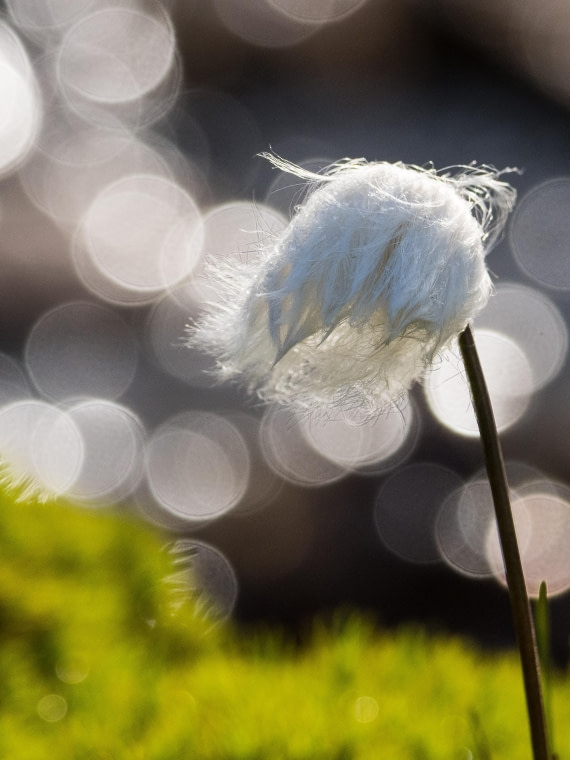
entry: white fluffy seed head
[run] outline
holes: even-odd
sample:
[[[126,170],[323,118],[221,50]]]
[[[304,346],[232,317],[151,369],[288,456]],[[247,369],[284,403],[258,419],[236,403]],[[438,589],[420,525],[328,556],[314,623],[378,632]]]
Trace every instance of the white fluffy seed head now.
[[[220,296],[191,331],[189,343],[218,357],[218,377],[237,379],[263,400],[277,402],[303,410],[334,413],[334,409],[359,406],[374,414],[401,396],[425,372],[436,356],[485,306],[492,289],[484,258],[501,233],[515,199],[515,190],[491,167],[465,167],[453,176],[439,174],[434,170],[384,162],[342,161],[322,175],[313,174],[271,155],[266,155],[277,167],[310,182],[309,194],[281,235],[249,261],[215,263],[210,270]]]

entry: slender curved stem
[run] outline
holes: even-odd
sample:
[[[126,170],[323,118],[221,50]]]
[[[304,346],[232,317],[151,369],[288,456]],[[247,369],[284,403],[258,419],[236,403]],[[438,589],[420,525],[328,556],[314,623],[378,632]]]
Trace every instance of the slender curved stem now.
[[[503,557],[516,635],[520,654],[534,760],[550,760],[541,683],[540,668],[532,617],[514,525],[503,458],[489,395],[471,330],[469,326],[459,335],[459,345],[466,371],[481,437],[487,471],[492,493],[499,536]]]

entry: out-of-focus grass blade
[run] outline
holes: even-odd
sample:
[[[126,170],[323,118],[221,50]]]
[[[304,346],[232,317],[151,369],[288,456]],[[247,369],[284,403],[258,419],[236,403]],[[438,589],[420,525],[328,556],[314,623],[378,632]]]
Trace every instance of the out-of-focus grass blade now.
[[[544,702],[550,750],[553,760],[557,760],[557,756],[554,752],[554,745],[552,711],[552,670],[550,636],[550,620],[547,591],[547,585],[544,580],[540,586],[538,598],[535,603],[535,622],[536,636],[542,674]]]
[[[475,756],[481,760],[492,760],[490,745],[489,741],[484,729],[479,715],[476,710],[472,710],[469,715],[474,743]]]

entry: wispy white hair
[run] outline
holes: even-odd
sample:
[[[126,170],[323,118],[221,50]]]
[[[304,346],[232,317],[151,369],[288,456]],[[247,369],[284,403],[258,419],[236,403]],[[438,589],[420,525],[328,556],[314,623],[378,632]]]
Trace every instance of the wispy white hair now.
[[[285,231],[249,261],[217,263],[210,268],[220,296],[191,330],[190,344],[217,356],[219,377],[237,379],[262,399],[310,411],[332,411],[340,407],[363,407],[374,414],[402,395],[426,371],[436,356],[485,306],[493,288],[483,259],[501,234],[517,193],[493,167],[459,167],[454,174],[396,163],[343,159],[321,174],[314,174],[273,155],[264,154],[276,167],[310,182],[305,202],[297,208]]]

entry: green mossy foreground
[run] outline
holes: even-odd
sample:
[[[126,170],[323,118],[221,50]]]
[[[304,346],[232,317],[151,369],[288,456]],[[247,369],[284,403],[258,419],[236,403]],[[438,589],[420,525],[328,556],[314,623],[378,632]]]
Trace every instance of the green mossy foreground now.
[[[276,633],[239,634],[229,626],[213,627],[187,604],[174,616],[170,613],[168,586],[161,581],[170,570],[162,539],[132,521],[58,505],[15,504],[5,496],[0,503],[0,757],[12,760],[437,760],[523,760],[530,757],[523,696],[516,656],[485,656],[460,640],[432,637],[416,629],[381,635],[362,619],[345,615],[333,627],[316,624],[312,642],[300,650],[285,645]],[[570,758],[570,680],[560,676],[554,691],[556,745],[560,758]]]

